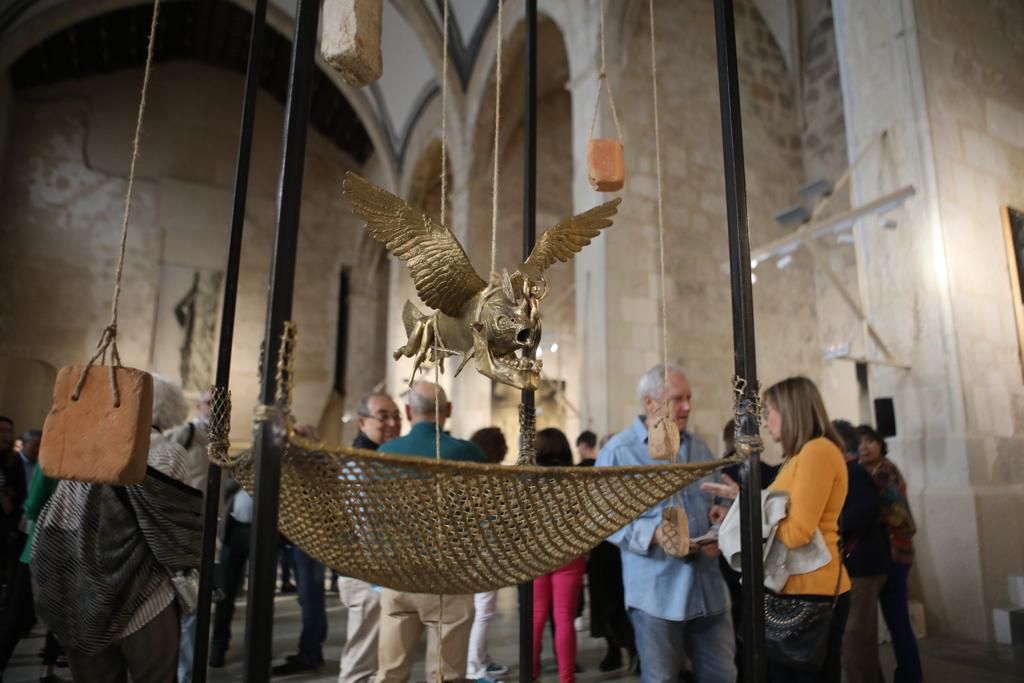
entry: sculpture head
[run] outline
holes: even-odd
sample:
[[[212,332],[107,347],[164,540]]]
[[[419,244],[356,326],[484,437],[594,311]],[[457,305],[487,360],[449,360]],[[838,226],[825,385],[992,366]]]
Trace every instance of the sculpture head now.
[[[480,373],[496,381],[524,390],[535,390],[539,388],[542,363],[536,356],[542,332],[539,305],[546,292],[546,283],[540,275],[534,278],[518,273],[513,278],[504,270],[493,278],[491,284],[480,294],[472,327],[476,367]]]

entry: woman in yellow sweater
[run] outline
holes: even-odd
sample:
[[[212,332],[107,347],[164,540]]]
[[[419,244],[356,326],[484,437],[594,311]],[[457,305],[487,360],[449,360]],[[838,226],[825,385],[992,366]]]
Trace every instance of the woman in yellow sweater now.
[[[785,462],[770,489],[788,492],[790,498],[787,515],[778,525],[776,538],[789,548],[797,548],[810,542],[816,529],[820,532],[832,555],[831,562],[815,571],[789,577],[782,591],[783,595],[815,596],[830,601],[838,590],[839,596],[832,614],[826,659],[822,671],[813,673],[792,669],[776,662],[769,662],[769,679],[775,681],[789,683],[817,682],[841,683],[841,647],[849,606],[850,582],[840,560],[838,522],[847,494],[847,470],[840,446],[841,441],[832,426],[817,388],[811,380],[803,377],[791,377],[772,386],[764,393],[764,424],[772,439],[782,446]]]

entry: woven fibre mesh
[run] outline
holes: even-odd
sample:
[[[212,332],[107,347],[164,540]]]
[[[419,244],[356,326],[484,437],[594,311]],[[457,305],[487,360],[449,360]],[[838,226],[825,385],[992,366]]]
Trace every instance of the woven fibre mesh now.
[[[401,591],[438,594],[468,594],[513,585],[557,569],[588,550],[664,498],[732,461],[632,467],[597,468],[482,465],[385,454],[360,449],[326,446],[292,435],[283,454],[279,526],[284,535],[312,556],[342,574]],[[251,457],[234,472],[242,485],[252,493],[255,476]]]

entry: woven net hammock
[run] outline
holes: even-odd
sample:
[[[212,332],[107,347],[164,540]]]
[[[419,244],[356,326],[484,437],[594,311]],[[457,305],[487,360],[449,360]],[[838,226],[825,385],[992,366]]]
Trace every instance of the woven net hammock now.
[[[305,552],[341,574],[402,591],[438,594],[469,594],[514,585],[555,570],[588,550],[665,498],[733,461],[606,468],[507,466],[435,460],[427,457],[391,455],[319,442],[299,436],[288,426],[295,338],[294,326],[287,324],[277,370],[279,392],[276,406],[262,411],[261,418],[277,423],[283,443],[279,529]],[[255,464],[251,450],[227,459],[226,450],[210,453],[215,462],[232,468],[241,486],[255,494]],[[211,443],[225,444],[228,403],[214,394]]]
[[[592,468],[485,465],[379,453],[312,442],[291,433],[283,456],[280,508],[280,529],[290,540],[318,560],[342,574],[401,591],[442,594],[468,594],[513,585],[557,569],[588,550],[664,498],[724,465],[724,461],[690,464],[612,468]],[[235,475],[248,491],[254,491],[254,467],[250,464],[236,468]]]

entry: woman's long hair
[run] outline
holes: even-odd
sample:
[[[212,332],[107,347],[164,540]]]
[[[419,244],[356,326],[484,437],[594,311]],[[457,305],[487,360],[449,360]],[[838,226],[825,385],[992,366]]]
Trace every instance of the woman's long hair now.
[[[573,462],[572,450],[566,435],[560,430],[556,428],[547,428],[538,432],[536,438],[536,460],[538,465],[545,466],[572,466]]]
[[[799,376],[785,379],[769,387],[764,394],[764,400],[771,403],[781,416],[781,431],[780,440],[784,455],[787,459],[799,453],[810,439],[822,437],[829,439],[842,451],[843,443],[830,421],[819,391],[814,382],[805,377]]]

